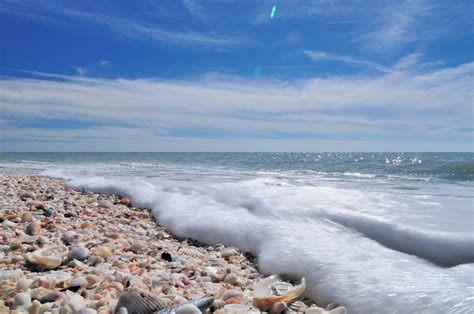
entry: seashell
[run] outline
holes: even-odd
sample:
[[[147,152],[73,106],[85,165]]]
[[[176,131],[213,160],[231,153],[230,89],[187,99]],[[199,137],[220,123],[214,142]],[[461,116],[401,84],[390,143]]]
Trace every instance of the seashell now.
[[[9,220],[5,220],[4,222],[3,220],[3,225],[9,228],[14,228],[18,225],[16,223]]]
[[[221,256],[226,259],[230,257],[238,254],[238,250],[236,248],[232,247],[227,247],[221,250]]]
[[[89,285],[89,283],[85,277],[76,277],[78,278],[73,278],[66,282],[64,286],[68,289],[78,289],[82,287],[85,287]]]
[[[88,257],[89,253],[89,249],[83,246],[77,246],[72,248],[71,248],[70,252],[69,250],[68,257],[71,259],[76,259],[80,261],[84,260]]]
[[[180,308],[188,305],[192,305],[202,312],[205,312],[213,303],[215,298],[209,297],[208,298],[204,298],[193,302],[180,305],[162,310],[157,313],[160,314],[165,314],[178,313],[178,312]]]
[[[224,279],[224,282],[229,284],[236,285],[238,282],[239,277],[235,274],[234,273],[230,273],[226,275]]]
[[[99,276],[93,274],[89,274],[85,277],[88,283],[88,287],[91,287],[100,282],[100,280],[101,280]]]
[[[134,252],[135,253],[139,253],[146,250],[147,248],[147,244],[145,242],[141,241],[135,241],[130,247],[130,251]]]
[[[49,278],[57,280],[59,283],[64,282],[70,279],[71,278],[71,274],[66,272],[58,271],[54,271],[47,275],[48,280]]]
[[[62,263],[65,256],[67,255],[68,251],[67,247],[61,245],[57,246],[54,246],[41,249],[33,252],[34,253],[30,253],[24,254],[28,261],[34,264],[42,266],[49,269],[53,269],[59,267]]]
[[[175,310],[175,313],[178,314],[200,314],[202,313],[201,310],[194,305],[189,303],[187,304],[182,305]]]
[[[127,206],[131,203],[130,199],[126,197],[123,197],[120,202],[120,204]]]
[[[113,256],[112,250],[109,247],[105,246],[100,246],[93,249],[91,254],[94,256],[98,256],[103,258],[107,258]]]
[[[59,291],[51,291],[47,293],[40,298],[40,302],[43,303],[54,302],[60,300],[64,300],[66,297],[67,296],[63,293]]]
[[[61,239],[65,244],[69,244],[73,242],[78,236],[76,232],[74,231],[67,231],[62,234]]]
[[[32,214],[30,213],[32,212],[23,212],[21,218],[21,222],[32,222],[33,218]]]
[[[235,290],[227,290],[223,293],[222,298],[222,300],[225,301],[231,298],[238,297],[238,298],[242,298],[243,295],[242,292]]]
[[[303,294],[306,287],[305,282],[305,278],[303,277],[300,284],[292,289],[287,291],[281,295],[275,295],[275,290],[271,288],[274,287],[280,281],[278,275],[273,275],[263,279],[254,286],[254,296],[252,304],[257,307],[261,310],[266,311],[271,310],[274,305],[279,302],[288,302],[297,298]]]
[[[47,217],[51,217],[54,213],[54,209],[52,208],[48,208],[43,210],[43,215]]]
[[[14,240],[10,245],[10,250],[15,251],[21,249],[22,245],[21,241],[17,239],[18,240]]]
[[[13,303],[15,308],[18,309],[27,309],[31,304],[31,300],[30,296],[26,293],[24,292],[20,292],[14,296]]]
[[[33,280],[32,279],[28,279],[22,278],[23,279],[19,279],[16,286],[16,291],[19,292],[24,292],[28,291],[30,287],[33,282]]]
[[[28,235],[24,233],[20,232],[19,241],[22,243],[33,243],[37,241],[39,237],[38,235],[33,235],[35,236]]]
[[[134,288],[129,288],[122,293],[117,303],[115,308],[114,313],[117,313],[121,308],[125,308],[128,314],[143,314],[152,313],[166,308],[166,304],[160,299],[151,294],[152,293]]]
[[[73,294],[68,297],[67,304],[72,310],[73,313],[77,313],[81,310],[85,308],[86,308],[87,304],[83,297],[77,294]]]
[[[34,236],[39,235],[39,234],[41,230],[41,225],[40,223],[36,221],[32,221],[27,227],[26,230],[26,234],[32,236]]]
[[[305,313],[312,314],[345,314],[347,313],[345,307],[341,306],[338,307],[331,310],[326,310],[315,305],[312,305],[312,306],[308,308],[305,312]]]
[[[302,313],[305,312],[308,307],[304,302],[300,301],[294,301],[289,307],[290,310],[298,313]]]
[[[45,244],[51,243],[50,242],[50,241],[47,237],[43,236],[39,236],[38,239],[39,242],[44,245]]]
[[[225,305],[223,309],[223,313],[228,314],[244,314],[249,313],[249,308],[247,305],[239,304],[227,304],[229,305]]]

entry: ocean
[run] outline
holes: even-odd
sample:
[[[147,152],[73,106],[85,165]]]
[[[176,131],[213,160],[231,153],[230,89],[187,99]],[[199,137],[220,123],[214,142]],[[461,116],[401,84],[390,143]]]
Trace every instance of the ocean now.
[[[288,278],[306,277],[308,295],[320,304],[338,303],[347,307],[349,313],[474,313],[474,153],[0,153],[0,171],[21,174],[33,174],[66,180],[70,187],[98,192],[115,193],[130,197],[135,206],[152,209],[155,219],[178,237],[188,237],[210,244],[220,243],[238,247],[257,256],[261,272],[266,274],[279,273]]]

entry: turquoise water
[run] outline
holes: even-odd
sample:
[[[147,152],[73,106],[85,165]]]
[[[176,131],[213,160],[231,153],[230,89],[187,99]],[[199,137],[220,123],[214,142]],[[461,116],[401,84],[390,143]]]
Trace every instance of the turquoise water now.
[[[474,306],[474,155],[470,153],[1,153],[0,158],[0,171],[38,175],[65,179],[72,188],[130,196],[135,205],[151,209],[157,221],[179,236],[190,237],[211,244],[220,243],[237,246],[258,256],[260,268],[265,273],[282,273],[295,277],[306,276],[308,295],[323,304],[338,302],[345,305],[350,312],[400,313],[469,313]]]

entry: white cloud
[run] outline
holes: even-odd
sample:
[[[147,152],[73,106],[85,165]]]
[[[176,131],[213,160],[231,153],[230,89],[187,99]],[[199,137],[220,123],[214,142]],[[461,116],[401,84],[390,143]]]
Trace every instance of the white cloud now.
[[[99,63],[100,66],[103,67],[104,67],[110,64],[110,61],[106,60],[100,60]]]
[[[365,28],[357,37],[359,41],[363,42],[365,47],[372,51],[380,53],[395,53],[407,44],[420,40],[420,31],[423,26],[422,19],[430,14],[432,9],[431,5],[427,2],[423,0],[405,0],[395,3],[391,3],[379,12],[372,25],[371,31],[365,32]]]
[[[354,64],[364,66],[375,69],[382,72],[389,72],[390,70],[386,67],[380,64],[371,61],[353,58],[352,56],[341,55],[333,54],[321,51],[313,51],[305,50],[304,53],[314,61],[318,62],[319,61],[336,61]]]
[[[87,72],[87,70],[81,67],[75,66],[71,67],[75,70],[80,77],[84,77]]]
[[[114,134],[121,134],[122,142],[137,145],[139,141],[150,143],[160,142],[164,137],[183,140],[183,136],[173,134],[182,130],[187,134],[206,134],[218,142],[220,137],[243,141],[272,142],[275,137],[281,139],[281,149],[285,150],[284,144],[293,139],[300,142],[315,143],[323,141],[351,143],[364,140],[368,142],[393,141],[411,143],[423,140],[432,144],[438,143],[438,151],[454,145],[469,147],[473,133],[460,130],[472,128],[472,78],[474,63],[468,63],[456,67],[415,74],[401,70],[385,73],[377,77],[347,76],[308,79],[291,82],[252,80],[245,78],[222,76],[214,74],[190,80],[138,79],[108,79],[44,74],[36,79],[5,77],[0,79],[0,101],[2,113],[11,123],[1,126],[4,137],[26,139],[33,137],[50,141],[71,139],[71,142],[116,141]],[[58,130],[52,129],[17,128],[13,122],[20,119],[31,121],[48,120],[53,127],[56,119],[85,122],[85,129]],[[405,150],[402,146],[393,150]]]

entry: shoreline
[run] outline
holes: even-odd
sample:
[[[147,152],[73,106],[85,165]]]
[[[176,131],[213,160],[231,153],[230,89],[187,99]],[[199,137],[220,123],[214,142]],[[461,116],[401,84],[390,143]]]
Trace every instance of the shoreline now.
[[[112,313],[122,293],[133,288],[152,293],[168,308],[210,297],[215,298],[209,310],[219,313],[257,313],[270,308],[255,301],[254,289],[263,279],[253,258],[235,248],[221,245],[209,246],[190,239],[178,239],[155,221],[150,211],[133,207],[133,201],[125,197],[73,190],[65,187],[63,180],[24,175],[1,173],[0,224],[0,273],[1,289],[0,313],[16,309],[18,313],[40,313],[44,311],[71,313]],[[289,300],[272,301],[272,313],[291,312],[325,313],[310,300],[294,296]],[[57,266],[51,261],[43,262],[37,255],[51,247],[66,251],[53,253],[62,257]],[[278,294],[291,293],[299,287],[279,282],[285,289]],[[340,307],[330,312],[344,313],[345,309]]]

